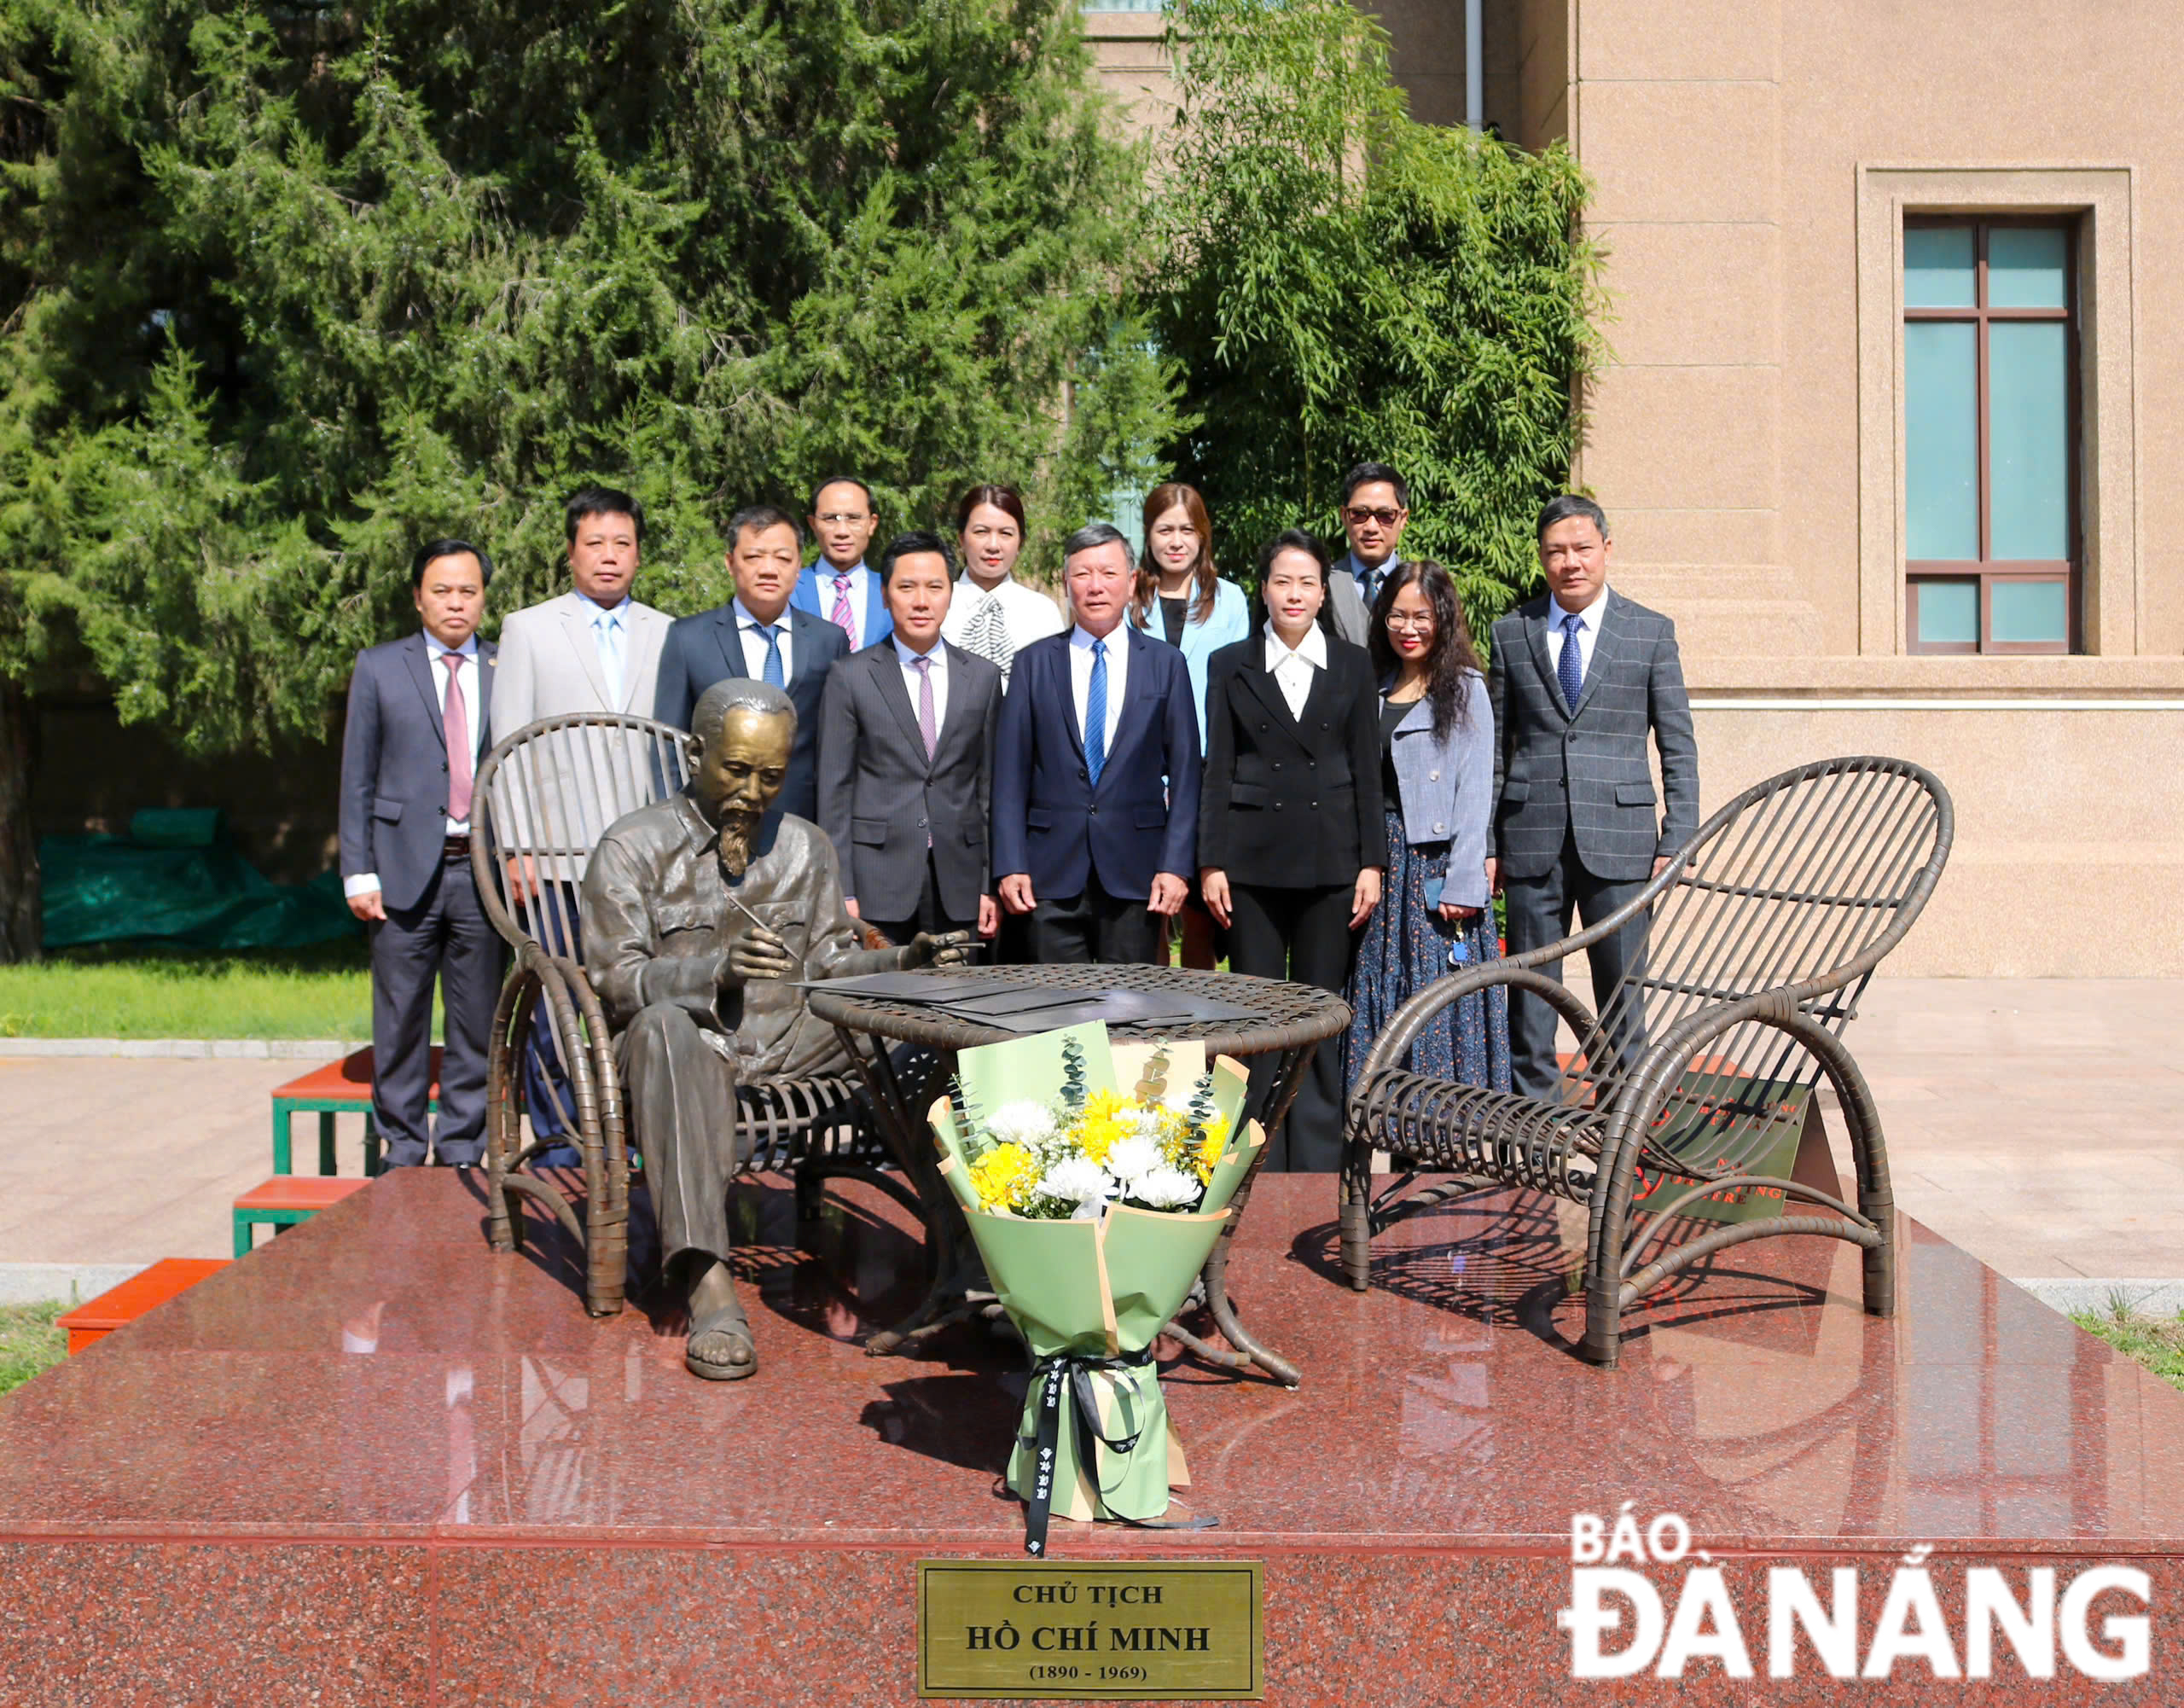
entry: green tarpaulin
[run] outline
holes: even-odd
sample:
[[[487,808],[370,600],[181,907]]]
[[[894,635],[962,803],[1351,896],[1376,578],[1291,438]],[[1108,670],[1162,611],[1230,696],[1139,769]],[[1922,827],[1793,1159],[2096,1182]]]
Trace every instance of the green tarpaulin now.
[[[130,835],[43,836],[38,844],[44,891],[44,940],[49,948],[130,939],[155,939],[200,948],[231,950],[300,947],[355,935],[363,929],[346,906],[338,874],[330,871],[304,885],[277,884],[267,879],[235,851],[217,810],[164,810],[136,814]]]

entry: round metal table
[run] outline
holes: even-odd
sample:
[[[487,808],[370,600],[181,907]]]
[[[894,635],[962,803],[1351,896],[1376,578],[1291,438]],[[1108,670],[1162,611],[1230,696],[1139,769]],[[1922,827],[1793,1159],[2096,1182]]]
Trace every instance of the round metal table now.
[[[874,1353],[892,1352],[948,1325],[995,1309],[966,1222],[938,1175],[937,1148],[925,1126],[926,1111],[911,1108],[886,1049],[860,1047],[859,1037],[910,1043],[940,1054],[944,1079],[954,1071],[956,1051],[1022,1036],[919,1003],[827,990],[822,984],[807,991],[811,1014],[834,1025],[863,1071],[872,1100],[934,1224],[950,1229],[934,1287],[913,1317],[867,1343]],[[1207,1022],[1198,1033],[1168,1024],[1110,1023],[1110,1036],[1122,1041],[1201,1039],[1210,1060],[1222,1054],[1241,1058],[1279,1053],[1278,1067],[1246,1109],[1271,1135],[1290,1107],[1316,1047],[1347,1029],[1351,1010],[1339,997],[1308,985],[1158,966],[1099,964],[1015,966],[949,969],[967,994],[1006,984],[1032,984],[1060,989],[1154,991],[1194,996],[1246,1010],[1243,1018]],[[1228,1219],[1202,1275],[1205,1303],[1229,1350],[1216,1346],[1171,1322],[1165,1332],[1211,1362],[1240,1372],[1255,1366],[1292,1388],[1302,1380],[1296,1366],[1254,1339],[1238,1322],[1225,1285],[1228,1251],[1252,1188],[1256,1166],[1234,1193]]]

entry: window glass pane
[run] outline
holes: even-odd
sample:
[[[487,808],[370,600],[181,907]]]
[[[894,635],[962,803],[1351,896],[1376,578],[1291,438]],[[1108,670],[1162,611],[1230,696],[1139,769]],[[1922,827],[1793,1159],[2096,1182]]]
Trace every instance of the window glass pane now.
[[[1970,226],[1907,227],[1904,232],[1905,277],[1904,301],[1908,307],[1975,307],[1976,290],[1974,228]]]
[[[1990,557],[1995,560],[2059,560],[2068,556],[2067,328],[2062,322],[1995,322],[1989,327]]]
[[[2068,641],[2067,584],[2062,581],[2036,582],[1996,580],[1989,584],[1992,641],[1999,642],[2063,644]]]
[[[1914,584],[1916,589],[1917,642],[1927,644],[1949,643],[1978,644],[1979,637],[1978,584],[1975,580],[1923,580]]]
[[[1976,327],[1967,322],[1911,322],[1905,324],[1908,554],[1912,560],[1975,560],[1978,557]]]
[[[1996,227],[1989,232],[1988,304],[1995,308],[2061,308],[2066,305],[2065,271],[2068,262],[2068,234],[2062,229],[2049,228]]]

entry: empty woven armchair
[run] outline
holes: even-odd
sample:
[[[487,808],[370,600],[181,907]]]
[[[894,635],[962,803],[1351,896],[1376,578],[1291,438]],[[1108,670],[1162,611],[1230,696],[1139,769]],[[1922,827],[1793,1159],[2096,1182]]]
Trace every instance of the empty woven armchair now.
[[[1353,1288],[1369,1285],[1369,1240],[1401,1216],[1478,1185],[1524,1186],[1588,1205],[1585,1353],[1602,1365],[1616,1362],[1623,1313],[1657,1286],[1724,1247],[1757,1237],[1804,1234],[1842,1239],[1863,1247],[1863,1304],[1874,1315],[1893,1314],[1895,1267],[1893,1205],[1881,1125],[1866,1082],[1842,1039],[1867,979],[1922,911],[1946,863],[1954,833],[1951,801],[1937,779],[1900,759],[1848,758],[1804,764],[1747,789],[1710,817],[1674,864],[1623,909],[1559,944],[1452,974],[1415,995],[1377,1038],[1349,1100],[1340,1208],[1343,1265]],[[1498,984],[1552,1002],[1578,1043],[1550,1101],[1417,1074],[1404,1066],[1412,1039],[1431,1016],[1463,996]],[[1536,967],[1583,949],[1643,909],[1653,914],[1646,956],[1594,1013]],[[1856,1204],[1791,1176],[1798,1133],[1823,1078],[1839,1101],[1856,1173]],[[1743,1221],[1695,1220],[1712,1205],[1755,1194],[1781,1200],[1780,1214]],[[1375,1197],[1370,1171],[1375,1150],[1391,1153],[1398,1177]]]
[[[500,741],[479,770],[473,799],[472,857],[479,891],[491,921],[514,950],[514,962],[498,1002],[489,1058],[487,1158],[488,1234],[496,1249],[514,1250],[522,1237],[522,1216],[511,1197],[528,1197],[545,1205],[585,1250],[587,1309],[596,1316],[617,1313],[625,1299],[631,1137],[608,1024],[578,956],[578,895],[591,852],[607,828],[625,815],[682,789],[689,777],[689,735],[667,724],[623,714],[584,713],[543,718]],[[931,1223],[927,1211],[897,1172],[859,1077],[826,1075],[793,1079],[756,1078],[737,1084],[739,1172],[793,1171],[800,1212],[810,1215],[826,1177],[847,1174],[866,1178]],[[561,1121],[580,1153],[585,1186],[580,1205],[531,1164],[557,1139],[522,1143],[520,1095],[526,1053],[539,1027],[551,1031],[566,1079]]]

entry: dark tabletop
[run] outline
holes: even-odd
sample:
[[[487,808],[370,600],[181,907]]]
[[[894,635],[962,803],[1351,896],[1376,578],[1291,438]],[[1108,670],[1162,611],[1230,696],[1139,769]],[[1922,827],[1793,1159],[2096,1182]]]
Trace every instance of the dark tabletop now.
[[[1339,996],[1308,985],[1228,973],[1144,965],[1098,964],[1019,966],[946,969],[962,982],[966,994],[1012,982],[1083,990],[1118,989],[1183,992],[1251,1010],[1250,1018],[1216,1021],[1203,1037],[1209,1054],[1243,1056],[1289,1049],[1331,1038],[1348,1028],[1351,1010]],[[816,1018],[855,1031],[942,1049],[955,1050],[1008,1040],[1023,1034],[984,1025],[923,1005],[829,991],[822,985],[808,992],[809,1007]],[[1111,1023],[1109,1034],[1117,1039],[1145,1041],[1179,1036],[1175,1023]]]

